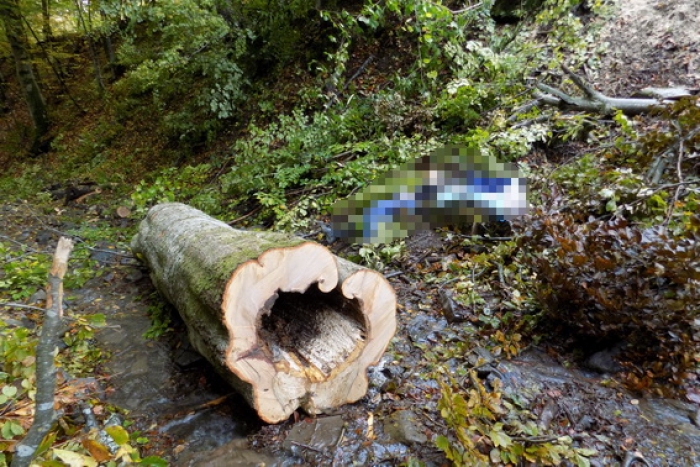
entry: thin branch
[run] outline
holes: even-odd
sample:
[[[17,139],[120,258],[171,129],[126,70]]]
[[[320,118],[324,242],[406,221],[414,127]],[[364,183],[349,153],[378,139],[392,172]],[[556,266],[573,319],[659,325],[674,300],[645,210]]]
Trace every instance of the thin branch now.
[[[27,309],[44,312],[45,311],[47,311],[43,308],[27,305],[17,303],[9,302],[0,302],[0,307],[5,307],[23,309]]]
[[[370,54],[369,56],[362,64],[358,69],[347,81],[344,86],[342,92],[346,91],[352,81],[356,79],[364,70],[371,62],[375,57],[374,55]]]

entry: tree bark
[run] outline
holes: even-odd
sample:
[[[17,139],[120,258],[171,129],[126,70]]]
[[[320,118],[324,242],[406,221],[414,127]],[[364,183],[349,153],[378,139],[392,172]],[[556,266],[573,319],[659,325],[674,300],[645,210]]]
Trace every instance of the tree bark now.
[[[299,406],[312,415],[360,399],[367,391],[367,367],[377,362],[385,350],[396,329],[396,297],[389,283],[378,273],[337,257],[321,245],[281,233],[240,231],[209,217],[200,211],[179,203],[166,203],[151,209],[132,242],[132,250],[151,268],[151,278],[161,294],[177,308],[187,326],[191,343],[246,399],[264,421],[274,423],[286,420]]]
[[[23,32],[21,15],[18,0],[0,0],[0,16],[3,22],[7,39],[10,44],[16,68],[18,80],[22,88],[27,105],[33,122],[34,132],[31,153],[36,154],[41,151],[44,139],[49,129],[50,123],[45,103],[32,68],[28,50],[29,48]]]

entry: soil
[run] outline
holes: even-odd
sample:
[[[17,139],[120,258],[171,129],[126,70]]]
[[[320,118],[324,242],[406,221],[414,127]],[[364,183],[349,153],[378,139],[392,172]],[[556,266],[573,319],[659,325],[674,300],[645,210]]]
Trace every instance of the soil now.
[[[609,43],[608,51],[602,59],[596,82],[602,92],[618,97],[627,97],[646,87],[685,87],[696,90],[700,88],[700,0],[627,0],[618,2],[616,15],[603,27],[600,43]]]

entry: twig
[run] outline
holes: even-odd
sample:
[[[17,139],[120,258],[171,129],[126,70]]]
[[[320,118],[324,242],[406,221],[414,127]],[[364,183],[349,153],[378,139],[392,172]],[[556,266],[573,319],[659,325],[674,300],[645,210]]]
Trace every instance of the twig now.
[[[633,115],[664,107],[672,103],[674,101],[644,98],[616,98],[607,96],[597,91],[563,64],[562,70],[570,77],[573,82],[586,96],[585,98],[573,97],[560,90],[542,83],[537,83],[536,88],[543,92],[534,92],[535,97],[541,100],[544,104],[570,108],[582,111],[605,113],[610,113],[615,110],[620,110],[627,114]]]
[[[539,435],[540,436],[520,437],[515,437],[511,438],[515,441],[530,443],[536,444],[556,441],[558,438],[557,436],[553,436]]]
[[[454,15],[458,15],[475,9],[480,7],[482,4],[482,2],[479,2],[475,4],[465,8],[458,10],[449,10],[448,8],[448,11]]]
[[[20,303],[4,302],[0,302],[0,307],[8,307],[13,308],[28,309],[38,311],[47,311],[43,308],[41,308],[28,305],[18,304]]]
[[[682,164],[684,153],[684,139],[680,137],[679,146],[677,160],[677,175],[679,183],[683,183],[684,179],[682,171]],[[683,185],[677,185],[672,202],[670,203],[666,218],[664,222],[664,226],[668,226],[669,223],[675,208],[675,205],[679,198],[681,187]],[[678,122],[674,121],[673,123],[676,127],[679,132],[681,131]]]
[[[294,441],[291,441],[291,444],[305,448],[323,455],[329,455],[320,449],[309,445]]]
[[[255,214],[262,209],[262,206],[259,206],[248,213],[240,217],[229,222],[228,221],[228,225],[232,225],[237,223]]]
[[[46,316],[42,328],[41,336],[36,351],[36,393],[35,400],[36,406],[35,415],[31,428],[23,440],[16,445],[12,467],[29,467],[39,445],[51,428],[55,420],[54,401],[56,382],[56,368],[54,362],[54,355],[57,345],[57,337],[61,329],[63,290],[63,278],[67,270],[69,256],[73,248],[73,243],[69,238],[61,237],[58,242],[51,269],[49,273]]]
[[[362,64],[358,69],[346,82],[342,90],[342,92],[346,91],[352,81],[358,77],[371,62],[375,57],[372,53]]]
[[[27,249],[28,251],[36,253],[45,253],[38,250],[36,250],[32,248],[27,245],[17,241],[5,235],[0,234],[0,238],[10,242]]]
[[[385,275],[384,277],[387,279],[394,277],[396,277],[404,274],[404,272],[402,271],[396,271]]]

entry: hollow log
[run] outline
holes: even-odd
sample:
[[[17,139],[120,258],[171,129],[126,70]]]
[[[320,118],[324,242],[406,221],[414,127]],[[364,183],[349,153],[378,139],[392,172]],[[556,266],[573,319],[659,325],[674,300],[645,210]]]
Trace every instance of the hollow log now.
[[[165,203],[151,208],[132,242],[132,250],[149,267],[152,281],[163,296],[175,306],[185,322],[191,343],[250,404],[265,422],[276,423],[285,420],[298,408],[316,414],[358,400],[366,393],[368,385],[366,370],[380,359],[396,329],[396,299],[393,289],[381,274],[338,257],[319,244],[281,233],[237,230],[195,209],[180,203]]]

